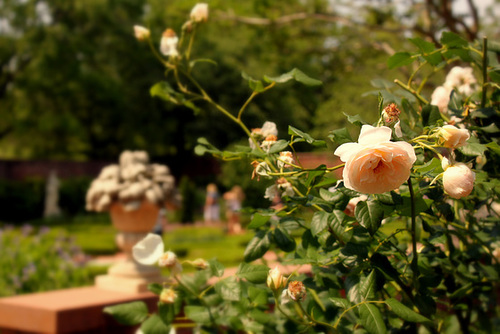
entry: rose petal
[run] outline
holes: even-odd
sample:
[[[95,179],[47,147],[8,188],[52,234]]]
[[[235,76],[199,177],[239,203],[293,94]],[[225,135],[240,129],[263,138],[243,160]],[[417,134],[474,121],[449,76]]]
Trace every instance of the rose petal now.
[[[364,145],[372,145],[384,142],[390,141],[392,133],[392,130],[389,128],[384,126],[380,127],[374,127],[370,125],[363,125],[358,140],[359,144]]]
[[[350,157],[359,152],[362,148],[362,146],[357,143],[346,143],[341,145],[335,150],[334,155],[336,155],[340,157],[341,161],[346,162],[348,161]]]
[[[152,265],[156,263],[164,253],[164,246],[162,238],[158,235],[150,233],[144,238],[140,241],[133,247],[132,252],[133,258],[138,262],[145,265]]]

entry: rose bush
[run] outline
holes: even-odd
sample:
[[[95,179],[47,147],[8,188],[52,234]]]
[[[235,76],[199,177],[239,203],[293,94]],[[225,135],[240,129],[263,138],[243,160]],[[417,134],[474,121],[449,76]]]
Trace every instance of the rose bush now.
[[[166,69],[167,79],[151,87],[151,95],[196,110],[201,106],[224,114],[249,137],[250,144],[230,151],[220,150],[201,137],[195,153],[208,154],[224,159],[244,159],[255,168],[250,178],[268,185],[265,196],[273,201],[268,208],[255,209],[248,228],[255,231],[235,275],[226,275],[224,266],[215,259],[186,261],[180,266],[191,265],[198,269],[194,274],[182,274],[174,269],[163,285],[153,284],[149,289],[159,295],[158,312],[150,315],[145,306],[136,303],[113,306],[104,310],[124,323],[140,325],[143,333],[167,332],[173,328],[190,326],[205,333],[365,333],[432,333],[458,331],[480,333],[498,332],[499,242],[499,198],[498,163],[500,156],[498,141],[500,70],[497,45],[489,46],[488,41],[469,43],[456,34],[443,31],[439,46],[419,38],[411,38],[416,50],[397,52],[387,60],[390,68],[418,63],[407,82],[384,83],[384,90],[373,92],[379,96],[378,122],[369,125],[358,116],[346,115],[348,121],[360,129],[357,143],[346,128],[332,130],[329,138],[337,147],[336,152],[343,164],[305,168],[296,157],[297,143],[320,147],[326,143],[290,125],[287,136],[278,133],[270,120],[260,129],[251,130],[245,122],[247,107],[255,97],[279,84],[294,81],[313,87],[322,84],[296,68],[285,74],[254,79],[244,73],[251,92],[240,110],[231,111],[216,103],[196,80],[196,59],[190,59],[196,31],[203,27],[204,21],[192,18],[182,26],[175,53],[163,58],[155,49],[155,54]],[[148,237],[133,248],[137,260],[155,264],[161,257],[174,258],[165,249],[161,239]],[[431,84],[431,75],[456,64],[463,65],[450,71],[438,94],[431,91],[441,83]],[[280,265],[270,268],[264,255],[272,252]],[[186,325],[175,320],[183,315],[192,322]],[[334,171],[344,168],[341,181],[336,179]]]

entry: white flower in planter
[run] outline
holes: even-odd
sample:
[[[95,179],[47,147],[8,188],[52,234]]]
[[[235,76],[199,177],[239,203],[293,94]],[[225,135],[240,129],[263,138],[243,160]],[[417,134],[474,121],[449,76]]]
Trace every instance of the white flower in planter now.
[[[166,267],[170,269],[172,274],[175,275],[182,272],[182,266],[178,260],[177,256],[173,252],[169,251],[165,252],[162,238],[158,235],[150,233],[133,247],[132,252],[133,258],[138,262],[145,265],[152,265],[157,264],[162,267]]]

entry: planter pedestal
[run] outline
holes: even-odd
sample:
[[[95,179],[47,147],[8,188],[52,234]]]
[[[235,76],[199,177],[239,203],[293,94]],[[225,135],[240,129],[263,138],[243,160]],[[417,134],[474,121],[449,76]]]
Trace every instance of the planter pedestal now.
[[[126,256],[124,260],[115,264],[109,268],[107,275],[101,275],[96,277],[95,284],[98,288],[122,292],[140,293],[147,291],[148,284],[153,283],[160,283],[164,281],[159,268],[155,266],[147,266],[140,264],[133,259],[132,254],[132,250],[133,246],[151,232],[158,218],[159,208],[155,205],[148,202],[142,202],[141,206],[136,210],[126,212],[121,204],[113,204],[110,210],[110,213],[113,224],[118,230],[116,241],[120,249],[124,252]]]

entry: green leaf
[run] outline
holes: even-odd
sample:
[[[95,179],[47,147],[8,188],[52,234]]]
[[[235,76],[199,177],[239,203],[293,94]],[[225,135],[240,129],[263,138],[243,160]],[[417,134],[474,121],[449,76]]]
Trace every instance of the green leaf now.
[[[290,135],[298,136],[304,140],[308,143],[317,146],[324,146],[325,144],[324,140],[319,140],[315,139],[310,135],[292,126],[289,126],[288,133]],[[298,141],[293,141],[296,142]]]
[[[239,301],[241,298],[241,291],[240,282],[233,276],[229,277],[219,281],[215,285],[215,290],[224,300],[231,301]]]
[[[285,140],[278,140],[277,142],[272,145],[268,152],[269,153],[277,153],[282,151],[289,146],[289,142]]]
[[[384,217],[384,211],[382,205],[377,201],[360,201],[356,206],[355,212],[355,216],[359,223],[369,231],[370,235],[373,236],[380,226],[382,221]]]
[[[158,314],[160,318],[165,324],[165,325],[169,325],[174,321],[176,313],[174,304],[168,303],[159,302],[158,305]]]
[[[284,83],[289,81],[294,80],[308,86],[317,86],[322,85],[322,81],[314,79],[308,76],[297,68],[294,69],[277,77],[272,77],[264,76],[263,80],[269,83],[275,82],[278,83]]]
[[[358,306],[359,313],[361,322],[364,328],[370,333],[377,334],[386,333],[387,330],[380,311],[376,306],[372,304],[367,304],[365,303]]]
[[[361,279],[359,285],[359,289],[358,291],[361,296],[362,300],[368,300],[373,298],[375,294],[375,270],[372,270],[370,274],[366,277]]]
[[[185,98],[184,94],[178,92],[173,89],[168,82],[162,81],[152,86],[150,90],[150,95],[153,97],[159,97],[169,102],[179,105],[183,105],[193,110],[196,114],[200,112],[200,108],[199,108],[191,101]]]
[[[245,72],[242,72],[242,75],[243,79],[247,80],[250,88],[254,91],[256,92],[260,92],[264,91],[264,87],[262,81],[260,80],[256,80],[247,75]]]
[[[188,305],[189,306],[185,306],[184,311],[187,317],[193,321],[197,323],[203,324],[207,324],[210,323],[210,315],[209,311],[206,307],[202,306]]]
[[[147,317],[149,312],[147,307],[145,303],[141,301],[137,301],[133,302],[127,303],[111,306],[105,307],[102,312],[112,315],[115,320],[121,324],[129,326],[136,325],[144,321]]]
[[[212,259],[208,261],[210,270],[211,270],[212,275],[218,277],[222,277],[224,273],[225,269],[224,265],[215,259]]]
[[[256,265],[245,263],[240,263],[240,264],[236,273],[237,276],[250,282],[256,284],[265,283],[269,272],[269,268],[264,265]]]
[[[159,315],[155,314],[152,314],[140,327],[141,331],[145,334],[164,333],[169,333],[170,329],[170,326],[166,325],[162,320]]]
[[[330,132],[328,137],[336,144],[340,145],[345,143],[354,142],[348,130],[344,126],[344,128],[334,130]]]
[[[399,273],[392,265],[388,259],[387,256],[382,255],[378,253],[376,253],[371,256],[370,260],[371,264],[383,274],[387,279],[392,280],[398,280],[399,278]]]
[[[260,288],[253,285],[249,285],[248,290],[248,295],[251,301],[256,304],[259,305],[267,305],[268,301],[268,290],[266,289]],[[266,269],[268,269],[267,266]]]
[[[417,37],[418,38],[409,38],[410,43],[411,42],[419,48],[422,53],[429,53],[435,50],[435,46],[433,43],[429,42]]]
[[[261,257],[269,250],[270,246],[270,242],[269,235],[264,231],[259,231],[254,238],[250,241],[245,250],[244,255],[244,259],[247,263],[257,259]]]
[[[438,121],[442,120],[442,117],[437,106],[432,105],[428,104],[429,105],[425,105],[422,109],[422,117],[423,125],[426,126],[435,126]]]
[[[248,226],[249,229],[255,229],[259,228],[263,226],[270,220],[271,216],[269,215],[262,215],[258,213],[255,213],[253,216],[251,221],[249,225]]]
[[[338,210],[334,210],[329,216],[329,226],[335,235],[344,242],[346,243],[350,241],[353,235],[353,230],[348,225],[347,227],[345,222],[350,218],[342,211]]]
[[[495,142],[491,142],[485,145],[485,146],[490,150],[494,152],[499,155],[500,155],[500,145],[499,145]]]
[[[385,302],[397,316],[406,321],[415,322],[430,322],[430,320],[414,311],[397,300],[393,298],[388,298]]]
[[[448,32],[444,31],[446,32],[443,32],[440,40],[441,44],[442,44],[449,47],[466,47],[468,46],[468,42],[456,33]]]
[[[359,114],[355,115],[349,115],[345,113],[344,114],[347,118],[348,122],[350,122],[350,123],[360,127],[365,124],[367,124],[361,117]]]
[[[160,284],[156,283],[152,283],[147,286],[147,289],[157,295],[160,295],[163,289],[163,286]]]
[[[294,250],[296,246],[296,243],[294,239],[290,236],[286,230],[280,227],[277,227],[274,231],[274,239],[276,243],[277,246],[282,250],[286,252],[290,252]]]
[[[333,297],[329,299],[331,300],[330,301],[336,306],[343,309],[347,309],[351,307],[352,304],[346,299],[345,298]]]
[[[461,147],[458,148],[459,151],[465,155],[472,156],[479,156],[483,155],[487,148],[486,145],[485,145],[478,143],[472,143],[468,142],[465,146]]]
[[[327,229],[328,225],[329,218],[329,214],[326,212],[322,211],[319,211],[315,212],[311,221],[311,231],[312,235],[316,236],[317,235],[321,232]]]
[[[214,60],[210,59],[202,58],[204,59],[196,59],[189,62],[189,67],[192,68],[197,64],[200,63],[208,63],[217,66],[218,64]]]
[[[398,52],[393,55],[387,60],[387,65],[389,69],[391,69],[402,66],[410,64],[416,59],[411,54],[407,52]]]

